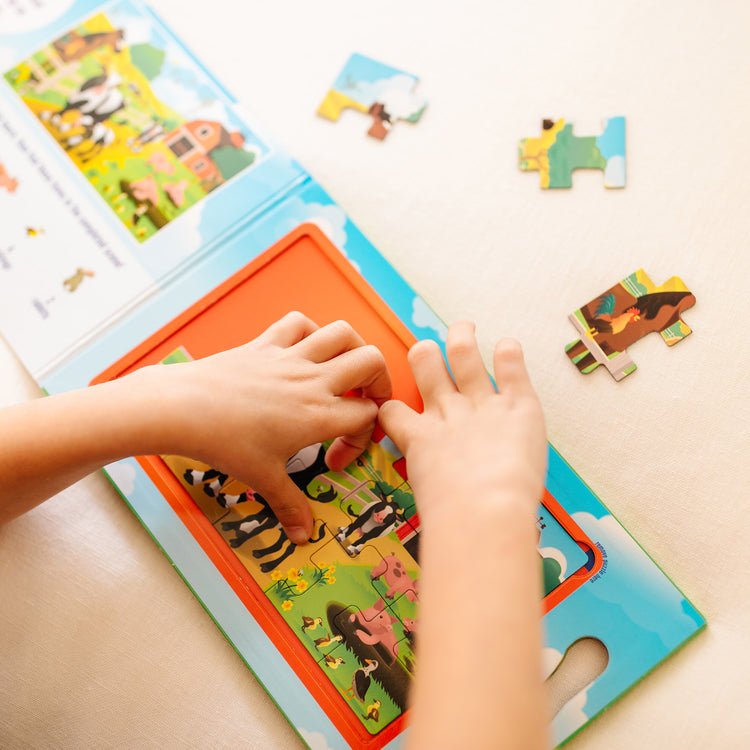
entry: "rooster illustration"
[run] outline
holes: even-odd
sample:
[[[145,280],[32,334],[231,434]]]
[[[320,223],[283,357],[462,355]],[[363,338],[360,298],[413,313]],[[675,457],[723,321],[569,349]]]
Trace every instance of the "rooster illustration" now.
[[[664,307],[671,307],[676,309],[682,299],[691,294],[687,291],[667,291],[650,293],[636,298],[635,303],[619,315],[614,316],[616,301],[615,295],[610,291],[597,299],[597,305],[593,318],[589,320],[590,326],[588,332],[589,339],[600,334],[619,334],[631,323],[639,321],[642,317],[648,320],[653,320]]]
[[[631,307],[621,314],[613,317],[616,301],[615,295],[610,292],[597,299],[598,304],[594,313],[593,319],[587,333],[590,338],[602,333],[611,333],[616,334],[621,332],[630,323],[640,319],[640,309],[636,306]]]
[[[674,277],[661,287],[637,297],[628,291],[634,283],[645,289],[655,288],[644,272],[640,270],[569,316],[582,333],[582,338],[572,342],[565,347],[566,354],[581,373],[590,373],[600,364],[604,364],[616,380],[620,380],[635,370],[636,366],[627,354],[627,347],[652,331],[659,331],[668,345],[672,345],[690,333],[690,329],[682,323],[680,315],[686,309],[695,304],[695,298],[679,277]]]

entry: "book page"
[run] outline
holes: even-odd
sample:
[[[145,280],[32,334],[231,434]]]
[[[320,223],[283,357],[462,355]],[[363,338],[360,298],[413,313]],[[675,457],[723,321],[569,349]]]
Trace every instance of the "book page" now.
[[[0,164],[7,183],[0,190],[0,292],[0,330],[35,376],[42,376],[112,321],[179,274],[185,266],[210,250],[221,237],[307,175],[239,113],[232,99],[159,22],[147,7],[131,0],[122,0],[97,7],[89,0],[48,5],[45,0],[0,0]]]

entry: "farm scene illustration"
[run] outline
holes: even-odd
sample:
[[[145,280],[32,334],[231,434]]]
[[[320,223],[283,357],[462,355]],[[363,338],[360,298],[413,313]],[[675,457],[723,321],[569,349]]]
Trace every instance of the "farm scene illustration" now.
[[[161,35],[156,25],[127,2],[121,2],[86,20],[3,74],[4,78],[137,241],[143,242],[240,172],[256,164],[268,150],[230,108],[213,83],[181,49]]]
[[[240,482],[202,463],[179,457],[161,457],[241,565],[261,589],[275,611],[288,627],[288,647],[297,650],[300,643],[319,666],[319,679],[329,682],[369,733],[375,735],[406,711],[408,690],[415,671],[415,644],[418,637],[419,567],[419,517],[409,485],[397,468],[399,458],[375,442],[343,472],[329,472],[324,458],[328,444],[311,445],[291,457],[286,468],[291,479],[310,500],[316,520],[313,535],[308,544],[298,547],[287,538],[264,498]],[[539,548],[545,596],[586,561],[586,556],[544,506],[540,505]]]
[[[417,626],[418,582],[418,518],[409,486],[393,467],[394,457],[374,442],[345,472],[330,472],[325,463],[326,444],[313,445],[295,454],[286,467],[290,478],[310,498],[316,520],[314,533],[308,544],[298,547],[289,540],[274,517],[265,499],[243,484],[207,466],[180,457],[163,457],[164,461],[263,592],[291,632],[289,636],[303,646],[320,667],[320,677],[331,683],[369,734],[376,734],[405,711],[409,685],[415,670],[414,649]]]

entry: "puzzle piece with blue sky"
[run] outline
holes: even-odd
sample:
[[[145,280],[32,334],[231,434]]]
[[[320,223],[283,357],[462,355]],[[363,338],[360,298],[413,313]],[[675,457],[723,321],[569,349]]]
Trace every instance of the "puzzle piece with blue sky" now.
[[[318,115],[334,121],[338,120],[343,109],[350,108],[370,115],[373,122],[367,134],[383,141],[397,119],[415,123],[422,117],[427,101],[413,93],[419,79],[413,75],[384,64],[365,56],[355,53],[349,59],[318,109]]]
[[[605,188],[625,188],[625,117],[619,116],[603,120],[603,133],[598,136],[577,136],[573,134],[573,125],[564,119],[557,120],[545,119],[542,124],[543,132],[541,138],[523,138],[519,143],[518,156],[519,168],[523,171],[539,171],[542,189],[572,187],[572,172],[577,169],[603,169]]]

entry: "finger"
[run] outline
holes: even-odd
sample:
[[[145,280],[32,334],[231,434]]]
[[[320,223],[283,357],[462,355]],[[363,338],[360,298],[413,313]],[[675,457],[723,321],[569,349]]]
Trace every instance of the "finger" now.
[[[409,351],[408,358],[412,372],[426,408],[457,392],[455,384],[449,373],[440,348],[437,343],[431,340],[423,340],[414,345]]]
[[[288,313],[280,319],[272,324],[252,342],[262,345],[273,345],[284,348],[290,347],[305,339],[320,328],[317,324],[301,312],[295,311]]]
[[[469,397],[480,397],[495,394],[495,389],[490,379],[479,351],[475,336],[475,327],[473,323],[466,321],[452,324],[448,331],[446,343],[447,360],[458,390]]]
[[[364,341],[348,322],[340,320],[324,326],[297,344],[295,349],[302,357],[318,363],[327,361],[342,353],[365,345]]]
[[[314,519],[308,499],[291,480],[281,466],[273,474],[269,476],[270,482],[264,482],[262,487],[256,485],[257,489],[266,500],[290,541],[296,544],[303,544],[309,540],[313,532]]]
[[[398,447],[402,454],[406,455],[409,437],[413,432],[419,416],[417,412],[401,401],[395,400],[389,400],[381,406],[378,415],[378,421],[383,430]]]
[[[362,453],[369,443],[375,426],[378,408],[373,401],[359,397],[344,397],[337,400],[335,405],[336,417],[330,421],[339,427],[334,435],[338,435],[326,453],[326,461],[330,469],[339,471],[347,466]]]
[[[372,430],[364,441],[360,441],[356,436],[352,438],[339,437],[331,444],[326,453],[325,460],[328,467],[333,471],[342,471],[354,461],[363,451],[369,441],[372,432]]]
[[[493,359],[495,375],[498,391],[512,395],[524,395],[533,394],[533,389],[525,365],[521,345],[513,339],[502,339],[496,343]]]
[[[391,397],[392,393],[392,384],[385,360],[380,350],[371,345],[365,345],[343,353],[323,365],[328,368],[331,388],[335,395],[340,395],[352,390],[358,390],[362,396],[373,400],[379,405]]]

